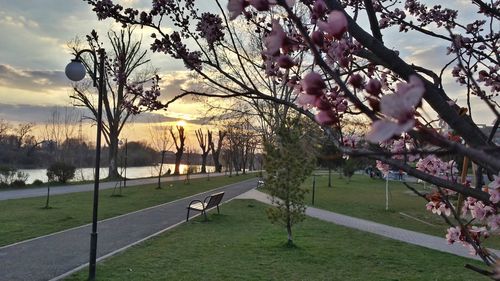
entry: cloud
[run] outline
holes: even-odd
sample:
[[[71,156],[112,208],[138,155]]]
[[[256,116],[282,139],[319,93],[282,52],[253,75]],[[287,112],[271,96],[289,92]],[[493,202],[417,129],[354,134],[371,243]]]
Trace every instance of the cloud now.
[[[4,64],[0,64],[0,86],[17,89],[21,89],[39,92],[46,90],[52,90],[64,88],[68,88],[70,84],[63,71],[28,70],[20,69]]]
[[[23,104],[14,105],[10,104],[0,104],[0,119],[2,119],[13,122],[27,122],[42,123],[48,120],[53,112],[64,110],[64,107],[58,106],[46,106]],[[67,107],[73,115],[78,115],[82,116],[85,114],[85,110],[82,108],[71,107]]]
[[[18,28],[38,28],[39,24],[35,21],[26,18],[26,17],[19,15],[11,16],[2,11],[1,13],[0,11],[0,26],[4,26],[7,28],[17,27]]]
[[[49,106],[25,104],[6,104],[0,103],[0,119],[1,119],[13,122],[26,122],[43,123],[48,120],[49,120],[52,113],[57,111],[62,112],[66,110],[72,115],[80,116],[82,117],[89,116],[90,112],[86,108],[69,106],[63,106],[49,105]],[[174,113],[154,112],[145,112],[134,116],[133,115],[129,122],[138,123],[152,123],[175,122],[181,118]],[[197,119],[193,119],[188,122],[196,124],[200,124],[203,122]]]
[[[171,71],[161,76],[160,86],[161,88],[161,101],[167,101],[182,93],[182,90],[191,90],[195,89],[197,85],[197,81],[192,77],[189,71]],[[184,102],[187,100],[186,99],[181,100],[177,102]]]
[[[409,54],[404,57],[405,61],[411,64],[413,64],[432,70],[438,74],[442,67],[455,58],[450,55],[446,55],[447,50],[445,45],[441,44],[434,45],[430,45],[424,48],[421,46],[407,46],[403,48]]]

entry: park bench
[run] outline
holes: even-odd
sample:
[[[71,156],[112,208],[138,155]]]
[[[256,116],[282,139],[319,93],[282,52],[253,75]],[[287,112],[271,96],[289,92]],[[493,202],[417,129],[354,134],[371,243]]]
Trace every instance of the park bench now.
[[[218,213],[220,213],[219,208],[219,204],[220,204],[224,194],[224,192],[219,192],[206,197],[203,201],[199,200],[195,200],[191,201],[187,208],[187,217],[186,221],[190,220],[189,219],[189,216],[190,210],[194,210],[199,211],[203,213],[205,217],[205,220],[207,220],[207,216],[206,211],[214,207],[218,207],[217,208]]]

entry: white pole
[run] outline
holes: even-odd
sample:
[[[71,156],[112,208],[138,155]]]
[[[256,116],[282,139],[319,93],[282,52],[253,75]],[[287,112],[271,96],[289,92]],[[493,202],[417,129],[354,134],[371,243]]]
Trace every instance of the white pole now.
[[[386,211],[388,211],[389,207],[389,199],[388,192],[389,178],[389,174],[387,174],[386,179]]]

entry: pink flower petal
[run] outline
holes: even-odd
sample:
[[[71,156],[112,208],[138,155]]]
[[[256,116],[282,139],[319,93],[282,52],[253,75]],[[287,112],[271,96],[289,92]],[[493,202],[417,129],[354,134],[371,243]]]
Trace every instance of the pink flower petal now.
[[[305,93],[300,93],[302,94],[299,94],[295,102],[296,102],[296,104],[304,108],[309,108],[315,105],[318,99],[318,96],[310,95],[309,95]]]
[[[320,30],[333,36],[339,40],[342,36],[347,30],[348,22],[346,17],[343,12],[336,10],[329,13],[328,17],[327,22],[322,21],[318,21],[318,26]]]
[[[266,49],[265,53],[270,55],[273,56],[279,52],[286,38],[286,35],[282,27],[279,23],[278,21],[274,20],[272,22],[272,29],[269,35],[265,38],[264,43]]]
[[[312,95],[318,95],[318,96],[323,94],[323,90],[327,87],[323,79],[319,73],[315,72],[309,72],[302,80],[302,85],[303,89],[307,94]]]
[[[372,123],[371,130],[365,135],[365,139],[373,143],[378,143],[389,139],[398,132],[400,132],[400,126],[396,123],[385,120],[379,120]]]
[[[229,19],[232,20],[233,20],[239,16],[243,11],[246,5],[245,0],[229,0],[227,6],[227,8],[229,12]]]

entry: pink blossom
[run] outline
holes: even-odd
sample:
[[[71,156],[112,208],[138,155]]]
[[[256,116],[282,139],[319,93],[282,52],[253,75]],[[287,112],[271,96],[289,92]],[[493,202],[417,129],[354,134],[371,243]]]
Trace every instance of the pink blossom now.
[[[355,134],[350,134],[352,135],[347,135],[343,137],[343,144],[346,146],[350,147],[355,148],[361,139],[360,136],[359,136]]]
[[[362,89],[361,88],[363,87],[364,81],[362,76],[358,74],[354,74],[350,77],[349,82],[354,88]]]
[[[479,201],[478,201],[470,208],[472,217],[479,220],[483,220],[489,216],[494,213],[494,209],[490,206],[485,205],[483,202]]]
[[[324,38],[323,33],[317,30],[311,34],[311,39],[315,45],[322,47],[324,43]]]
[[[500,202],[500,190],[498,189],[488,189],[488,193],[490,194],[490,198],[489,199],[492,203],[496,204],[496,203]]]
[[[398,83],[397,88],[396,94],[386,95],[381,98],[381,109],[382,113],[395,119],[399,121],[404,121],[408,118],[410,114],[413,115],[414,110],[421,100],[425,91],[425,88],[422,82],[419,78],[415,76],[411,76],[408,83]]]
[[[384,176],[386,177],[388,175],[390,168],[390,166],[389,165],[382,162],[378,160],[376,160],[376,168],[381,171]]]
[[[319,110],[319,111],[315,116],[315,120],[320,124],[325,126],[335,124],[338,120],[335,113],[331,110]]]
[[[248,6],[248,2],[245,0],[229,0],[227,6],[227,8],[229,12],[229,18],[230,20],[234,20],[236,18],[243,12],[245,7]]]
[[[252,7],[253,6],[256,10],[260,11],[264,11],[269,10],[270,4],[268,0],[248,0],[248,1]]]
[[[343,12],[336,10],[331,12],[330,12],[328,16],[327,22],[322,21],[318,21],[318,26],[320,30],[333,36],[337,39],[340,39],[347,30],[348,22],[346,17]]]
[[[278,54],[280,50],[280,49],[285,42],[286,38],[286,35],[282,27],[279,23],[278,21],[274,20],[272,22],[272,29],[269,35],[265,38],[264,43],[266,49],[265,53],[272,56]]]
[[[500,189],[500,172],[498,176],[494,175],[494,180],[488,184],[489,189]]]
[[[303,89],[307,94],[312,95],[316,95],[318,96],[323,94],[323,90],[327,87],[323,79],[319,73],[315,72],[309,72],[302,80],[302,85]]]
[[[446,239],[448,243],[448,244],[452,244],[455,242],[460,241],[461,234],[461,230],[460,227],[456,226],[457,227],[451,227],[447,229]]]
[[[291,68],[296,65],[296,62],[288,55],[280,55],[276,60],[277,65],[282,68],[289,69],[287,68]]]
[[[319,96],[306,94],[307,93],[300,93],[297,97],[296,101],[295,101],[297,105],[301,106],[303,108],[309,108],[316,104],[318,99],[319,99]]]
[[[384,141],[394,136],[408,131],[415,126],[415,122],[414,115],[416,106],[419,104],[423,96],[425,89],[423,82],[416,76],[411,76],[408,83],[398,83],[396,94],[384,95],[380,101],[380,110],[387,118],[373,122],[371,130],[366,134],[366,139],[373,143]]]
[[[316,0],[312,8],[312,16],[311,16],[313,24],[317,19],[318,19],[322,18],[328,10],[328,8],[324,1],[322,0]]]
[[[365,90],[372,95],[377,96],[381,93],[381,91],[382,85],[380,81],[376,79],[370,79],[366,86],[365,85]]]
[[[434,214],[440,215],[443,214],[447,216],[450,216],[451,214],[451,209],[445,203],[437,201],[438,202],[433,201],[429,201],[426,205],[426,209]]]
[[[410,120],[402,124],[399,124],[391,121],[385,120],[377,120],[372,124],[371,129],[366,135],[365,137],[368,141],[376,143],[377,142],[384,141],[390,138],[395,135],[400,135],[400,134],[409,130],[415,125],[414,120]]]
[[[493,215],[489,218],[488,225],[489,225],[491,230],[494,231],[500,228],[500,215],[498,214],[494,215]]]

